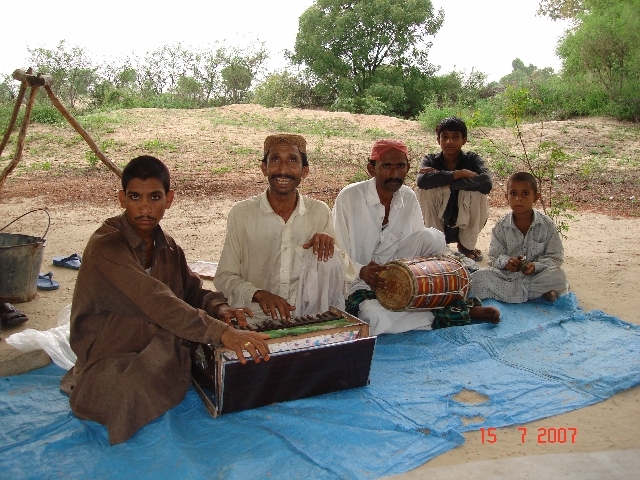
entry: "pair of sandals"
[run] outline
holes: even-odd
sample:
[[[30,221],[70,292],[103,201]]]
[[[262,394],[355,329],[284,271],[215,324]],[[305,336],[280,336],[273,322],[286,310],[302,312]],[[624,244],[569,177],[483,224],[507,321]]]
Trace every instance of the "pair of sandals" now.
[[[68,268],[75,270],[79,270],[81,263],[81,256],[75,253],[67,257],[61,256],[53,257],[53,265]],[[54,290],[59,288],[59,282],[52,280],[53,272],[49,271],[48,273],[40,273],[37,282],[37,288],[41,290]]]
[[[0,303],[0,322],[3,327],[13,327],[19,325],[28,321],[27,315],[22,312],[9,303]]]
[[[480,249],[469,249],[465,248],[462,244],[458,242],[457,247],[458,251],[467,257],[477,262],[482,261],[483,259],[483,255]]]

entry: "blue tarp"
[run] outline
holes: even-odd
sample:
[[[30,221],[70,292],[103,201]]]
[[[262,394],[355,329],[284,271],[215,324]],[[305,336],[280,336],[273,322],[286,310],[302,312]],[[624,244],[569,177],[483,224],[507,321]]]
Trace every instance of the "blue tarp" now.
[[[53,365],[24,375],[0,378],[0,478],[152,478],[156,479],[263,478],[373,478],[405,472],[464,442],[461,432],[524,423],[593,404],[640,383],[640,326],[629,324],[598,311],[584,313],[578,306],[572,293],[552,305],[544,301],[510,305],[487,301],[501,310],[502,323],[497,326],[485,324],[430,331],[417,331],[378,338],[368,387],[211,418],[192,388],[182,403],[138,432],[127,443],[109,447],[106,429],[97,423],[77,420],[69,411],[68,400],[58,389],[63,370]],[[484,395],[477,403],[465,403],[456,396],[465,389]]]

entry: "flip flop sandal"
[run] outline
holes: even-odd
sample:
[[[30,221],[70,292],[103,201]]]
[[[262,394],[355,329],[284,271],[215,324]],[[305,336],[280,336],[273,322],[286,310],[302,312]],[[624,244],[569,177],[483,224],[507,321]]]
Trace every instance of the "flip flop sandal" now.
[[[28,317],[24,313],[17,309],[13,305],[9,304],[9,310],[5,312],[0,314],[0,320],[3,327],[12,327],[23,323],[28,321]]]
[[[59,288],[59,283],[52,280],[53,272],[49,272],[45,274],[40,273],[38,279],[37,284],[37,288],[41,290],[54,290]]]
[[[79,270],[81,263],[81,257],[75,253],[67,257],[57,256],[53,258],[53,265],[60,266],[76,270]]]

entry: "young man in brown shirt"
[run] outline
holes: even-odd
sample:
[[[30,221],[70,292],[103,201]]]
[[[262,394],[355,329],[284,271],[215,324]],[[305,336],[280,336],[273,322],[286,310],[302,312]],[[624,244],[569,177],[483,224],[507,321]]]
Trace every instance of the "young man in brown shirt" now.
[[[237,330],[226,324],[234,317],[243,324],[247,309],[231,309],[222,294],[203,289],[201,280],[189,270],[183,250],[158,226],[166,209],[171,206],[175,194],[170,188],[169,171],[159,159],[142,155],[132,160],[124,169],[119,200],[125,211],[122,215],[108,219],[91,237],[85,249],[72,301],[70,339],[71,346],[78,358],[75,366],[61,380],[61,389],[70,395],[70,404],[75,415],[108,426],[110,444],[123,443],[140,428],[181,402],[189,387],[191,375],[190,342],[220,343],[236,351],[240,360],[244,363],[243,349],[249,351],[256,362],[269,359],[265,336],[253,332]]]

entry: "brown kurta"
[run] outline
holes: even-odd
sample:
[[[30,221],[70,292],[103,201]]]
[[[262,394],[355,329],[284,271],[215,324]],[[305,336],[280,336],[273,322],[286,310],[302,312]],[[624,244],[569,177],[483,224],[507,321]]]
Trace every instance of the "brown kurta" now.
[[[70,344],[78,358],[74,368],[62,379],[61,388],[69,394],[72,411],[80,418],[92,420],[107,426],[111,444],[123,442],[144,425],[181,402],[190,384],[190,362],[189,341],[218,343],[227,325],[209,316],[203,309],[211,313],[214,306],[224,301],[222,294],[203,289],[201,281],[188,267],[182,249],[158,226],[154,232],[154,257],[149,275],[144,269],[146,252],[145,243],[126,218],[123,214],[107,220],[90,238],[83,255],[74,293],[71,311]]]

